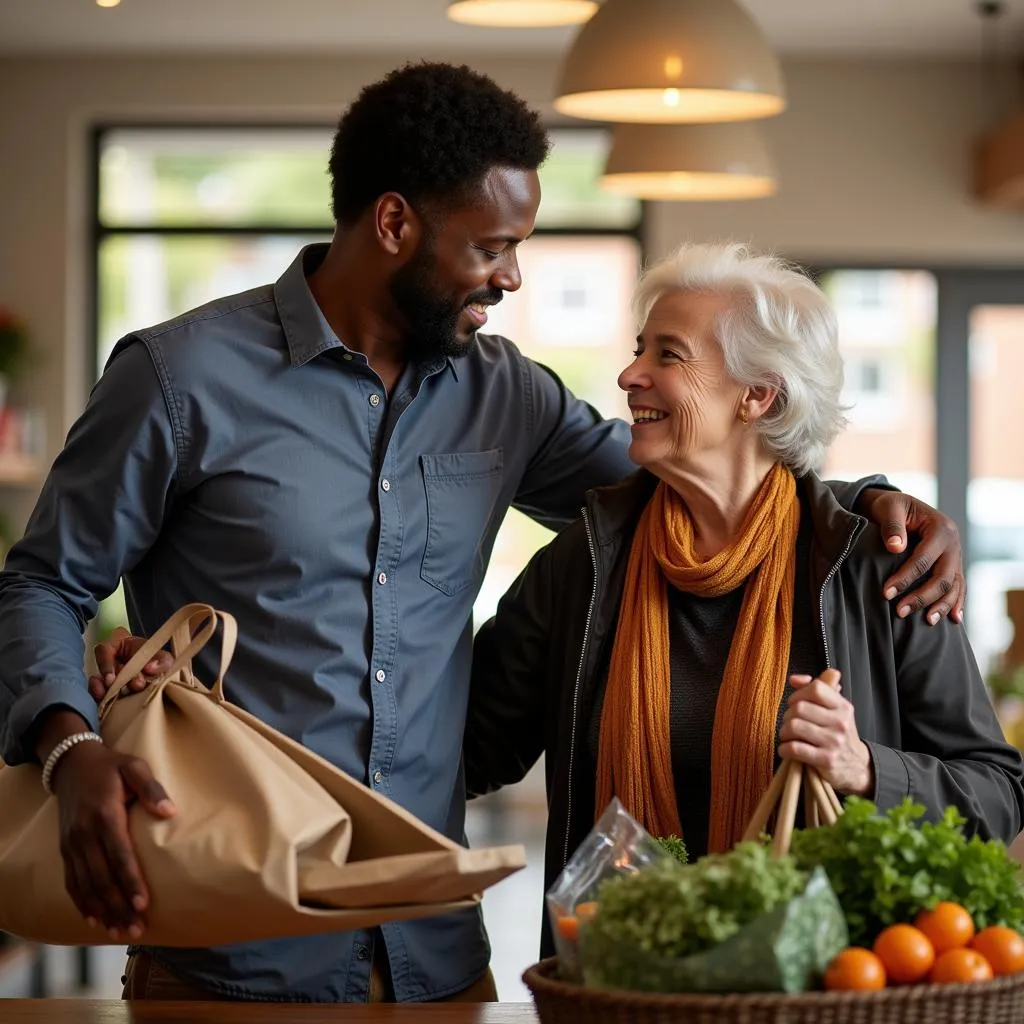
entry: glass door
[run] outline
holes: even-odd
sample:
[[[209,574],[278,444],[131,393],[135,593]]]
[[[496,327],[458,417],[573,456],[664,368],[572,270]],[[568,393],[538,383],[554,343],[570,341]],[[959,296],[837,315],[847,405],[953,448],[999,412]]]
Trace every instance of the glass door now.
[[[828,451],[820,472],[825,479],[852,479],[883,472],[895,486],[933,505],[936,501],[937,462],[935,381],[937,290],[935,274],[923,269],[835,268],[819,273],[819,282],[835,306],[839,328],[839,342],[845,365],[844,402],[849,423]]]
[[[991,680],[1015,634],[1008,612],[1008,592],[1024,589],[1024,407],[1019,397],[1024,374],[1024,272],[953,271],[939,283],[938,374],[939,506],[958,521],[966,553],[968,590],[966,624],[982,672]],[[1024,660],[1024,621],[1022,617],[1017,644]]]
[[[968,623],[975,649],[984,672],[993,668],[1014,639],[1006,593],[1018,589],[1024,598],[1024,436],[1020,390],[1024,375],[1024,302],[1018,305],[977,305],[971,310],[969,324],[970,424],[970,477],[967,493],[968,533],[970,548]],[[1018,614],[1020,635],[1014,644],[1014,656],[1024,659],[1024,615]]]

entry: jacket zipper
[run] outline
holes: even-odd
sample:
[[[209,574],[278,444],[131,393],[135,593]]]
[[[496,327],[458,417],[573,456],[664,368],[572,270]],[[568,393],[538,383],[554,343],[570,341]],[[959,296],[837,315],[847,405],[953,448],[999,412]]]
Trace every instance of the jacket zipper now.
[[[826,589],[848,556],[854,541],[861,528],[859,524],[855,524],[849,532],[845,548],[826,576],[821,586],[819,597],[819,611],[820,625],[824,648],[826,668],[834,668],[831,658],[824,613]]]
[[[591,597],[588,609],[573,697],[568,773],[566,819],[563,854],[563,867],[567,864],[569,855],[569,839],[571,824],[572,794],[572,785],[576,740],[578,705],[583,670],[590,629],[597,598],[598,580],[598,566],[591,528],[586,508],[582,508],[582,516],[592,563],[593,576]]]

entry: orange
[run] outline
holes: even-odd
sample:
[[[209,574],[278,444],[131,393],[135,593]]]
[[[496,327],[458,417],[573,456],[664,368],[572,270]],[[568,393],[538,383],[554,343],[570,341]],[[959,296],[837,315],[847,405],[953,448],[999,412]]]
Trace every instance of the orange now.
[[[990,964],[995,975],[1000,976],[1018,973],[1024,969],[1024,939],[1015,929],[999,926],[991,926],[978,933],[971,944],[971,948],[981,954]]]
[[[916,928],[905,924],[895,924],[884,929],[876,939],[873,949],[884,965],[889,981],[895,984],[913,984],[925,978],[935,961],[935,950],[927,936]]]
[[[946,951],[938,958],[929,975],[929,981],[936,984],[974,982],[990,980],[993,978],[993,970],[986,958],[973,949],[957,948]]]
[[[975,933],[975,927],[970,913],[963,907],[957,903],[945,901],[937,904],[934,909],[921,911],[913,924],[930,939],[938,957],[949,949],[968,947]]]
[[[886,984],[886,972],[881,960],[872,951],[858,947],[849,947],[838,954],[831,962],[826,970],[824,977],[825,988],[830,991],[865,991],[883,989]]]
[[[598,911],[598,902],[582,902],[575,907],[576,915],[566,915],[558,918],[556,926],[559,934],[564,938],[570,941],[578,941],[580,923],[591,920]]]

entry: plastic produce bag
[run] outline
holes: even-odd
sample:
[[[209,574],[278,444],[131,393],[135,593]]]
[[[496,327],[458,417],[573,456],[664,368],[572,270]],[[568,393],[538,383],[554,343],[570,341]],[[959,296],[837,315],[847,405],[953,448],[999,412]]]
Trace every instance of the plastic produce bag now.
[[[598,910],[598,892],[601,884],[611,878],[635,874],[654,864],[675,863],[672,858],[625,809],[617,798],[613,799],[596,825],[570,859],[557,880],[546,895],[546,904],[562,977],[568,981],[583,982],[579,956],[579,933]]]

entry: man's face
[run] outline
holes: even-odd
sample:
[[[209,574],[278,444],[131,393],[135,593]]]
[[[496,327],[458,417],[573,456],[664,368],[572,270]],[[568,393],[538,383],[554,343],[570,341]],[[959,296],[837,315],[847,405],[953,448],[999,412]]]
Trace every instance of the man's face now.
[[[417,360],[464,355],[487,320],[486,308],[500,301],[505,291],[515,291],[522,285],[515,248],[532,232],[540,199],[540,187],[537,172],[513,168],[495,167],[488,172],[474,201],[437,217],[433,224],[424,223],[424,235],[414,255],[392,276],[388,286],[396,308],[410,328],[409,354]]]

